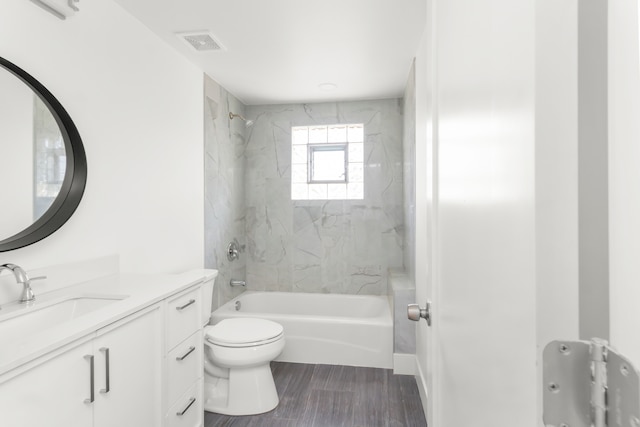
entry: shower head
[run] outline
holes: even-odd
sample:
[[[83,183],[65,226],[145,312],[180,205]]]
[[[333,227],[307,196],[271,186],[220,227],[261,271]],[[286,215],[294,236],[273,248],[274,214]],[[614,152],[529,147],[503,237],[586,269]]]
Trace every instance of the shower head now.
[[[244,117],[242,115],[233,113],[234,112],[229,112],[229,119],[232,120],[235,118],[238,118],[244,121],[245,122],[245,126],[248,127],[252,126],[255,123],[251,120],[248,120]]]

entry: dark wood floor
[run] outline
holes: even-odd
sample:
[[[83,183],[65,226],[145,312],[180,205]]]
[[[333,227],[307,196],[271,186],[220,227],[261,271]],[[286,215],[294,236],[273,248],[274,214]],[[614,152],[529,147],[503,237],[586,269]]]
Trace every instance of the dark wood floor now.
[[[359,367],[272,362],[271,366],[280,399],[279,406],[269,413],[252,416],[233,417],[205,412],[205,427],[342,427],[426,427],[426,422],[414,376],[394,375],[391,370]]]

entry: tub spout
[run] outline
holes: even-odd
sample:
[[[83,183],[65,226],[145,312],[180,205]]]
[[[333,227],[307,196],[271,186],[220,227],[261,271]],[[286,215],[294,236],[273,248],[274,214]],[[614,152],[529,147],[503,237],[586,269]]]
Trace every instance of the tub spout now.
[[[237,280],[231,279],[229,284],[230,284],[231,287],[235,287],[239,286],[246,287],[246,281],[242,280]]]

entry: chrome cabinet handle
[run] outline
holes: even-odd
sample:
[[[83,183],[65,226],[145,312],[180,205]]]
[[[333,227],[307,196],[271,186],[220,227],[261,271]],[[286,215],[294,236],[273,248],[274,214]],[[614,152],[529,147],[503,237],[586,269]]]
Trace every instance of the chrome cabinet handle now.
[[[187,303],[182,306],[176,307],[176,310],[180,311],[195,303],[197,301],[194,299],[192,299],[187,302]]]
[[[100,393],[105,394],[110,392],[110,361],[109,348],[104,347],[99,349],[99,351],[104,353],[105,355],[105,388],[100,390]]]
[[[85,360],[89,360],[90,366],[90,396],[89,398],[84,400],[84,403],[87,404],[93,403],[95,399],[94,390],[94,356],[92,355],[85,355],[84,358]]]
[[[196,400],[196,398],[195,397],[191,397],[189,402],[185,408],[181,411],[177,412],[176,415],[181,416],[183,416],[195,402]]]
[[[176,357],[177,362],[178,361],[182,361],[183,360],[192,353],[195,349],[195,347],[194,346],[190,346],[186,353],[184,355]]]

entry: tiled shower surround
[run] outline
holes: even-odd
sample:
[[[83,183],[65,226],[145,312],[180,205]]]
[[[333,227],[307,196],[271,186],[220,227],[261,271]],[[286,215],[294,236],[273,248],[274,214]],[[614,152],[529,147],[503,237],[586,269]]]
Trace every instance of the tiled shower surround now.
[[[229,282],[231,278],[243,280],[246,276],[246,254],[242,254],[238,260],[231,262],[226,258],[226,247],[236,237],[240,244],[245,244],[245,222],[244,218],[245,206],[245,159],[244,154],[246,142],[244,122],[238,119],[229,120],[229,111],[239,114],[244,114],[244,105],[211,79],[205,76],[204,120],[205,180],[205,267],[218,269],[219,273],[216,279],[214,291],[214,308],[238,295],[243,290],[229,287]]]
[[[415,267],[414,263],[415,255],[415,218],[416,202],[415,187],[416,151],[415,94],[415,62],[411,68],[407,81],[403,102],[403,115],[404,125],[403,129],[404,175],[404,221],[405,225],[404,242],[404,260],[405,272],[410,277],[411,282],[415,283]]]
[[[229,278],[245,279],[249,290],[387,295],[387,271],[389,267],[403,267],[404,236],[402,126],[402,99],[330,103],[259,106],[245,106],[209,78],[206,89],[211,97],[205,97],[205,115],[210,116],[205,125],[205,202],[206,266],[219,269],[215,305],[223,304],[242,290],[229,288]],[[325,200],[291,201],[291,126],[337,123],[363,123],[365,135],[364,156],[365,191],[363,200]],[[235,237],[247,248],[238,261],[228,262],[225,251],[226,245]],[[254,121],[253,126],[246,128],[240,119],[228,120],[229,109]]]
[[[403,266],[403,206],[402,101],[398,99],[371,101],[263,106],[247,106],[245,112],[256,123],[247,130],[245,192],[247,259],[247,288],[257,290],[387,295],[387,268]],[[325,200],[291,201],[291,126],[338,123],[364,123],[365,140],[364,151],[364,200]]]

